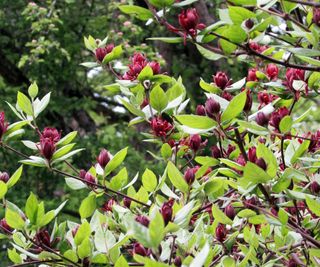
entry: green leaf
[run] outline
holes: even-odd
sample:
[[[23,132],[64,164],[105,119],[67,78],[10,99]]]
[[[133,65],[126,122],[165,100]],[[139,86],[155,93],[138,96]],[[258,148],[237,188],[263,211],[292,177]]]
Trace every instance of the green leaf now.
[[[294,153],[290,161],[291,165],[292,164],[296,163],[300,156],[301,157],[308,149],[310,144],[310,140],[304,140],[302,144],[300,144],[298,148]]]
[[[171,182],[174,186],[175,187],[181,191],[181,192],[186,193],[189,191],[189,187],[184,178],[180,172],[174,164],[170,161],[167,166],[168,170],[168,175]]]
[[[91,216],[95,210],[96,206],[96,197],[93,195],[89,195],[91,196],[86,197],[81,203],[79,210],[79,213],[82,219],[85,218],[87,218]]]
[[[212,214],[215,220],[217,220],[219,223],[232,225],[233,223],[233,221],[222,212],[219,207],[214,204],[212,206]]]
[[[265,161],[267,165],[267,171],[266,169],[267,174],[271,176],[271,177],[275,177],[278,169],[278,165],[277,160],[273,152],[263,144],[261,143],[259,143],[257,147],[257,151],[256,151],[258,159],[259,158],[263,158]]]
[[[295,56],[304,61],[308,63],[316,66],[320,66],[320,60],[319,60],[309,57],[297,55],[295,55]]]
[[[255,164],[251,162],[247,162],[247,163],[244,168],[243,175],[243,179],[247,182],[251,182],[254,184],[265,183],[271,180],[272,178],[261,168]]]
[[[129,267],[129,266],[124,256],[122,255],[121,255],[116,262],[114,267]]]
[[[37,197],[31,192],[29,197],[28,198],[26,202],[25,211],[27,217],[30,221],[32,224],[36,224],[37,219],[38,203]]]
[[[57,146],[63,146],[69,144],[77,135],[77,131],[72,131],[74,132],[71,132],[65,136],[56,143]]]
[[[217,124],[214,120],[210,118],[205,116],[191,115],[178,115],[174,117],[181,123],[181,124],[189,127],[195,129],[210,129],[214,128]]]
[[[18,230],[22,230],[24,228],[25,224],[24,220],[21,217],[19,213],[8,208],[6,208],[5,219],[9,226],[13,228]]]
[[[147,38],[147,40],[157,41],[161,41],[167,43],[181,43],[183,42],[183,38],[181,37],[154,37],[150,38]]]
[[[155,216],[151,221],[148,228],[149,228],[150,242],[153,248],[158,248],[158,247],[163,239],[164,237],[164,227],[165,229],[164,221],[162,216],[158,211]]]
[[[17,252],[16,249],[11,249],[13,250],[8,249],[7,252],[8,252],[8,256],[11,261],[16,264],[19,264],[23,262],[22,258],[21,257]]]
[[[85,220],[79,227],[74,238],[74,241],[77,246],[81,244],[82,243],[84,239],[89,238],[91,234],[91,231],[90,224]]]
[[[120,58],[123,52],[122,47],[121,45],[114,47],[112,51],[105,56],[102,62],[102,64],[107,64],[112,61],[117,59]]]
[[[78,246],[77,252],[80,259],[83,259],[90,256],[91,254],[91,243],[89,238],[85,238],[81,244],[81,245]]]
[[[236,5],[242,5],[251,6],[255,6],[257,4],[257,0],[230,0],[228,1]]]
[[[282,134],[283,133],[287,133],[291,131],[292,126],[293,122],[291,117],[287,115],[288,116],[283,117],[281,121],[280,120],[279,128]]]
[[[111,189],[115,190],[119,190],[124,187],[127,183],[128,179],[128,175],[126,167],[125,167],[121,169],[118,174],[111,178],[110,185],[109,185]]]
[[[123,13],[131,15],[136,15],[138,19],[145,21],[149,19],[153,18],[153,15],[151,11],[145,8],[139,7],[141,6],[127,5],[123,5],[119,6],[119,8]]]
[[[255,13],[252,12],[247,9],[242,7],[230,6],[229,7],[229,15],[234,24],[240,24],[245,20],[250,19],[248,18],[253,18],[256,16]]]
[[[217,87],[212,83],[210,83],[210,84],[206,82],[201,78],[199,84],[202,89],[208,92],[216,94],[221,92],[221,89]]]
[[[243,110],[244,107],[246,102],[246,91],[243,91],[232,99],[225,110],[222,114],[221,119],[223,121],[227,121],[237,117]]]
[[[137,79],[140,81],[148,80],[152,78],[153,74],[153,72],[152,68],[148,65],[146,66],[145,66],[139,74]]]
[[[250,122],[239,120],[237,121],[239,125],[247,130],[252,133],[258,135],[265,135],[269,134],[269,130],[266,128],[257,124],[254,122]]]
[[[197,156],[195,159],[195,161],[201,165],[215,166],[219,164],[219,160],[215,158],[207,156]]]
[[[166,108],[168,104],[168,99],[165,92],[163,90],[160,86],[155,86],[157,87],[153,88],[150,94],[150,102],[151,106],[159,112],[160,112]]]
[[[66,145],[62,147],[56,151],[55,152],[52,157],[52,160],[55,160],[60,158],[68,153],[72,150],[75,145],[75,143],[71,143],[71,144]]]
[[[164,143],[161,148],[161,156],[165,159],[169,159],[167,158],[171,157],[172,153],[172,149],[171,147],[168,143]]]
[[[153,192],[157,185],[157,180],[156,176],[151,170],[147,169],[146,169],[142,176],[142,183],[145,189],[150,192]]]
[[[170,6],[176,1],[174,0],[149,0],[150,4],[151,4],[156,7],[161,8],[168,6]]]
[[[78,261],[78,257],[77,254],[72,250],[71,249],[67,250],[66,252],[64,252],[63,256],[69,260],[75,263],[79,262]]]
[[[121,150],[117,153],[114,156],[108,163],[105,168],[105,175],[107,175],[109,174],[119,166],[124,160],[127,154],[128,147],[125,148]]]
[[[198,1],[199,0],[183,0],[185,1],[178,2],[173,5],[173,6],[178,7],[182,7],[188,5],[189,5]]]
[[[196,44],[196,46],[201,55],[207,59],[215,61],[220,59],[224,57],[225,56],[216,53],[205,48],[198,44]]]
[[[4,182],[0,180],[0,199],[2,199],[5,195],[7,192],[7,188],[8,190],[6,183],[4,183]]]
[[[38,87],[35,81],[34,83],[33,83],[29,86],[28,91],[29,96],[33,99],[37,96],[38,92]]]
[[[27,96],[20,92],[18,92],[17,97],[17,103],[22,111],[23,111],[28,115],[33,115],[33,108],[30,100]]]
[[[316,216],[320,216],[320,202],[314,199],[309,198],[311,197],[306,196],[306,202],[309,208]]]

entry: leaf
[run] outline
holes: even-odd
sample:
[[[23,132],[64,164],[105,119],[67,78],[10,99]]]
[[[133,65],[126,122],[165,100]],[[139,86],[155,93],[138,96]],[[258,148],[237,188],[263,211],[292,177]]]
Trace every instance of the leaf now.
[[[264,127],[259,125],[252,121],[253,122],[241,121],[243,120],[238,120],[237,122],[240,126],[244,128],[250,132],[257,135],[265,135],[269,134],[269,130],[268,129]]]
[[[27,96],[20,92],[18,92],[17,97],[17,103],[22,111],[23,111],[28,115],[33,115],[33,108],[30,100]]]
[[[243,91],[232,99],[228,105],[225,111],[222,113],[221,118],[222,121],[227,121],[232,119],[236,117],[242,112],[246,102],[246,91]]]
[[[73,144],[69,144],[62,147],[56,151],[54,153],[52,157],[52,160],[55,160],[60,158],[68,153],[72,150],[75,145],[75,143],[71,143]]]
[[[181,37],[154,37],[150,38],[147,38],[147,40],[157,41],[161,41],[167,43],[181,43],[183,42],[183,38]]]
[[[51,93],[50,91],[49,93],[44,96],[41,100],[39,104],[36,105],[34,109],[35,117],[36,117],[46,108],[50,101]]]
[[[167,158],[171,157],[172,153],[172,149],[171,147],[168,143],[164,143],[161,148],[161,156],[165,159],[169,159]]]
[[[320,216],[320,202],[314,199],[309,198],[311,197],[306,196],[306,202],[309,208],[316,216]]]
[[[126,167],[125,167],[121,169],[118,174],[113,177],[112,178],[110,182],[110,188],[114,190],[119,190],[123,188],[127,183],[128,179],[128,175]]]
[[[112,51],[105,56],[102,62],[103,64],[107,64],[112,61],[116,59],[120,58],[123,52],[122,47],[121,45],[114,47]]]
[[[96,206],[96,197],[93,195],[89,195],[91,196],[86,197],[81,203],[79,210],[79,213],[82,219],[85,218],[87,218],[91,216],[95,210]]]
[[[89,68],[94,68],[99,66],[100,65],[96,62],[84,62],[79,65]]]
[[[83,183],[83,182],[73,178],[65,178],[66,184],[73,190],[79,190],[87,187],[87,185]]]
[[[69,144],[77,135],[77,131],[72,131],[74,132],[71,132],[65,136],[56,143],[57,146],[63,146]]]
[[[198,44],[196,44],[196,46],[201,55],[206,58],[210,60],[211,60],[215,61],[220,59],[224,57],[224,56],[211,51],[205,48]]]
[[[191,115],[178,115],[174,117],[182,124],[191,128],[198,129],[210,129],[214,128],[217,124],[214,120],[210,118],[205,116]]]
[[[211,93],[215,93],[216,94],[221,92],[221,89],[216,86],[212,83],[210,83],[210,84],[206,82],[201,78],[199,84],[202,89],[206,91]]]
[[[266,169],[267,174],[271,176],[271,177],[275,177],[278,169],[278,165],[277,160],[273,152],[263,144],[261,143],[259,143],[257,147],[257,149],[256,153],[258,158],[263,158],[267,164],[267,171]]]
[[[159,86],[155,86],[157,87],[153,88],[150,94],[150,102],[151,106],[159,112],[160,112],[165,109],[168,103],[168,99],[165,93],[161,87]]]
[[[168,6],[170,6],[176,1],[174,0],[149,0],[149,1],[152,5],[156,7],[161,8]]]
[[[155,216],[151,221],[149,224],[149,230],[150,242],[153,248],[158,248],[158,247],[163,239],[164,237],[164,227],[165,229],[164,221],[162,216],[158,211]]]
[[[86,149],[83,148],[81,149],[77,149],[70,152],[52,161],[52,164],[63,161],[76,154]]]
[[[7,188],[8,190],[6,183],[4,183],[4,182],[0,180],[0,199],[2,199],[5,195],[7,192]]]
[[[229,7],[229,15],[234,24],[240,24],[245,20],[256,17],[255,13],[252,12],[247,9],[242,7],[230,6]]]
[[[189,187],[184,178],[180,172],[176,167],[171,161],[169,161],[167,167],[168,171],[168,175],[171,182],[174,186],[175,187],[181,191],[181,192],[186,193],[189,191]]]
[[[80,259],[83,259],[90,256],[91,254],[91,243],[89,238],[87,238],[80,244],[82,245],[78,246],[77,253],[78,251],[78,255]]]
[[[145,189],[150,192],[153,192],[157,185],[157,180],[156,176],[151,170],[147,169],[146,169],[142,176],[142,183]]]
[[[72,250],[71,249],[67,250],[66,252],[64,252],[63,256],[69,260],[75,263],[79,262],[78,261],[78,258],[76,253]]]
[[[14,186],[19,180],[21,176],[23,169],[23,165],[21,165],[10,178],[7,183],[7,187],[10,188]]]
[[[293,122],[291,117],[287,115],[288,116],[283,117],[280,122],[279,127],[279,128],[282,134],[283,133],[287,133],[291,131],[291,129]]]
[[[26,215],[28,219],[29,219],[31,223],[36,224],[37,218],[38,205],[38,201],[35,195],[31,192],[30,195],[27,200],[25,208]]]
[[[293,164],[297,162],[297,161],[308,149],[311,141],[309,140],[304,140],[302,144],[300,144],[297,150],[296,150],[291,158],[290,163]]]
[[[320,60],[317,60],[313,58],[304,56],[296,55],[295,56],[304,61],[311,64],[316,66],[320,66]]]
[[[212,214],[215,220],[217,220],[219,223],[232,225],[233,223],[233,221],[222,212],[219,207],[214,204],[212,206]]]
[[[33,83],[29,86],[28,91],[29,96],[33,99],[37,96],[38,92],[38,87],[35,81],[34,83]]]
[[[120,5],[119,8],[123,13],[132,15],[136,15],[138,19],[145,21],[149,19],[153,18],[153,15],[151,11],[145,8],[139,7],[141,6],[127,5]]]
[[[243,173],[243,179],[247,182],[251,182],[254,184],[265,183],[271,180],[272,178],[261,168],[255,164],[251,162],[247,162],[247,163],[244,168]]]
[[[24,220],[23,220],[18,212],[14,211],[9,208],[6,208],[5,218],[7,223],[11,227],[18,230],[22,230],[24,228],[25,224]]]
[[[114,156],[108,163],[105,168],[105,175],[107,175],[109,174],[119,166],[124,160],[127,154],[128,147],[125,148],[121,150],[117,153]]]
[[[183,0],[185,1],[178,2],[172,5],[175,7],[182,7],[188,5],[189,5],[198,1],[199,0]]]
[[[228,1],[236,5],[240,5],[255,6],[257,4],[257,0],[230,0]]]
[[[74,241],[77,246],[81,244],[84,239],[89,238],[91,234],[91,230],[90,225],[85,219],[84,221],[79,227],[74,238]]]
[[[199,253],[198,253],[190,264],[189,266],[192,267],[197,267],[204,266],[206,260],[208,256],[210,251],[210,247],[208,243],[205,243],[205,244]]]
[[[121,255],[116,262],[114,267],[129,267],[129,266],[126,260],[123,255]]]
[[[17,252],[15,248],[11,250],[9,249],[7,250],[9,259],[13,262],[13,263],[18,264],[22,263],[23,261],[21,257]]]

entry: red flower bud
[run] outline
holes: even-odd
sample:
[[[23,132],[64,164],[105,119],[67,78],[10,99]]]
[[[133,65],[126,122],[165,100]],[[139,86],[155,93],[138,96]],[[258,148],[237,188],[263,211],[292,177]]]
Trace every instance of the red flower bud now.
[[[175,257],[174,262],[173,262],[176,267],[181,267],[182,263],[181,257],[180,256],[176,256],[178,257]]]
[[[247,81],[258,81],[258,79],[256,75],[256,71],[258,71],[254,68],[250,69],[249,68],[247,79]]]
[[[234,98],[233,97],[229,92],[225,91],[223,91],[221,95],[221,97],[229,101],[230,101]]]
[[[274,127],[277,131],[281,131],[279,129],[280,122],[282,119],[284,117],[288,115],[289,115],[289,111],[286,107],[282,107],[275,111],[271,114],[271,116],[269,124]]]
[[[197,151],[200,148],[201,144],[201,136],[197,134],[193,135],[192,136],[190,139],[190,147],[193,151]]]
[[[117,203],[116,200],[115,200],[112,198],[110,199],[106,202],[104,203],[101,209],[103,210],[101,211],[108,212],[112,212],[112,208],[114,204],[115,205]]]
[[[0,171],[0,181],[4,181],[2,182],[7,183],[10,178],[9,174],[7,172],[3,172],[1,173]]]
[[[184,174],[184,178],[186,182],[190,185],[194,182],[195,178],[195,173],[193,168],[187,168],[186,172]]]
[[[277,65],[271,63],[269,64],[268,64],[266,69],[266,73],[270,80],[276,79],[278,77],[278,73],[279,71]]]
[[[249,209],[254,209],[254,207],[252,205],[256,206],[257,205],[260,203],[258,199],[254,196],[250,198],[245,200],[244,202],[244,206]]]
[[[295,91],[295,88],[293,86],[294,81],[300,81],[298,80],[305,81],[304,75],[305,77],[305,71],[300,69],[288,68],[286,72],[286,82],[284,83],[288,88],[289,90],[294,91]],[[307,93],[307,84],[305,89],[306,91]]]
[[[197,29],[203,29],[205,26],[203,24],[199,24],[199,17],[197,12],[195,8],[189,8],[191,9],[183,10],[182,10],[178,17],[180,26],[182,27],[184,31],[194,37],[197,33]]]
[[[227,207],[226,205],[225,212],[226,216],[228,216],[232,221],[236,215],[236,213],[234,208],[230,203]]]
[[[54,128],[46,127],[41,134],[41,138],[45,138],[49,139],[53,142],[56,143],[60,140],[61,136],[61,135],[56,128]]]
[[[252,19],[248,19],[245,21],[245,25],[248,29],[252,29],[254,25],[254,21]]]
[[[101,47],[99,49],[98,47],[95,51],[95,53],[96,59],[100,62],[102,62],[107,53],[106,49]]]
[[[298,267],[301,265],[298,264],[294,258],[290,258],[287,264],[287,267]]]
[[[150,250],[149,250],[144,247],[139,243],[135,243],[133,246],[133,254],[137,254],[142,256],[146,256],[150,255]]]
[[[267,166],[265,160],[262,158],[260,158],[256,160],[255,164],[259,166],[261,169],[266,170],[267,168]]]
[[[216,239],[221,242],[223,242],[225,239],[227,234],[225,226],[221,224],[219,224],[216,229],[215,231]]]
[[[144,67],[147,66],[148,62],[146,58],[143,54],[139,53],[135,53],[133,57],[131,59],[131,64],[127,67],[129,67],[129,70],[123,75],[123,79],[128,80],[132,80],[130,81],[136,80],[138,76]]]
[[[71,232],[73,237],[75,237],[79,228],[79,226],[77,226],[73,229],[72,230]]]
[[[79,173],[79,177],[82,179],[85,179],[85,176],[87,172],[85,170],[81,169]]]
[[[127,198],[129,197],[124,197],[123,202],[124,206],[128,208],[130,208],[131,202],[132,202],[131,199]]]
[[[150,219],[149,221],[148,217],[142,215],[138,215],[135,219],[135,220],[146,227],[148,227],[150,222]]]
[[[253,163],[255,163],[257,159],[256,152],[256,147],[250,147],[248,151],[248,160]]]
[[[108,163],[110,160],[109,152],[105,149],[102,149],[98,157],[97,156],[97,160],[99,164],[102,168],[105,168]]]
[[[160,73],[161,69],[160,65],[159,63],[155,61],[151,61],[149,64],[149,65],[152,69],[153,70],[153,74],[156,75]]]
[[[171,220],[172,222],[173,211],[173,207],[172,209],[174,202],[174,200],[172,199],[170,200],[169,201],[164,203],[161,208],[160,211],[163,217],[165,224],[166,226]]]
[[[151,127],[155,135],[159,137],[164,137],[173,129],[173,125],[166,120],[160,117],[156,117],[151,120]]]
[[[95,184],[96,183],[96,179],[95,178],[90,172],[86,172],[84,179],[87,183],[88,182],[89,185],[93,184],[93,183]]]
[[[252,106],[252,101],[253,103],[252,99],[252,95],[250,90],[247,90],[246,96],[247,94],[246,102],[243,110],[246,112],[249,112],[251,110]]]
[[[210,98],[206,101],[205,105],[206,113],[209,117],[214,118],[215,118],[215,114],[216,116],[220,111],[220,105],[217,101],[212,98]]]
[[[221,151],[217,145],[215,145],[211,147],[211,154],[213,158],[220,158],[222,157],[221,152]]]
[[[256,119],[255,119],[258,125],[262,126],[266,126],[268,124],[269,120],[269,119],[263,112],[259,112],[256,117]]]
[[[320,131],[319,129],[316,133],[312,134],[311,135],[310,139],[311,139],[308,149],[308,151],[313,153],[320,149]]]
[[[6,219],[4,218],[0,220],[0,229],[3,233],[7,234],[11,234],[13,230],[7,223]]]
[[[277,96],[270,94],[266,93],[268,92],[264,90],[265,91],[259,92],[258,93],[258,99],[260,104],[259,109],[262,106],[266,105],[270,103],[277,98]]]
[[[200,116],[205,116],[206,115],[205,108],[203,105],[197,105],[196,110],[196,114]]]
[[[320,27],[320,8],[314,8],[313,11],[313,17],[312,19],[313,23]]]
[[[50,236],[47,230],[43,230],[41,231],[40,231],[36,234],[35,239],[36,243],[40,246],[44,245],[50,248],[51,246]]]
[[[320,192],[320,186],[318,182],[317,181],[313,181],[310,185],[310,189],[312,193],[317,194]]]
[[[40,150],[41,154],[48,160],[52,160],[51,159],[56,149],[55,143],[50,139],[48,138],[41,138],[40,143]]]
[[[224,89],[230,85],[231,81],[226,74],[227,73],[222,72],[218,72],[214,77],[213,75],[214,84],[215,82],[216,86],[223,90]]]
[[[6,131],[7,131],[8,125],[8,124],[5,120],[5,114],[4,112],[0,112],[0,141],[1,139]]]

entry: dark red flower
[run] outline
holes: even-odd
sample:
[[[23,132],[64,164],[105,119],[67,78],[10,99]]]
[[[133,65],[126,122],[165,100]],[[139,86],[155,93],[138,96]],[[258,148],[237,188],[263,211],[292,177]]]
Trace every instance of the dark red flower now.
[[[252,19],[248,19],[245,21],[245,25],[248,29],[252,29],[254,25],[254,21]]]
[[[105,168],[108,163],[110,160],[109,152],[106,149],[102,149],[98,157],[97,156],[97,161],[102,168]]]
[[[191,136],[189,145],[192,150],[196,152],[200,148],[201,144],[201,136],[197,134]]]
[[[149,218],[143,215],[138,215],[135,219],[135,220],[146,227],[148,227],[150,222]]]
[[[38,232],[35,236],[35,241],[40,247],[44,245],[47,247],[51,248],[52,246],[52,244],[50,240],[50,236],[47,230],[42,230]]]
[[[289,115],[289,111],[286,107],[282,107],[272,113],[271,116],[269,123],[272,127],[273,126],[278,132],[279,130],[280,121],[286,116]]]
[[[217,117],[216,116],[220,111],[220,106],[219,102],[218,102],[212,98],[210,98],[206,100],[205,107],[206,113],[209,117],[213,118]]]
[[[313,181],[310,185],[310,189],[312,193],[317,194],[320,192],[320,186],[318,182],[317,181]]]
[[[248,88],[246,95],[247,95],[246,100],[246,102],[243,110],[246,112],[249,112],[250,111],[252,107],[252,103],[253,101],[251,92]]]
[[[7,234],[11,234],[13,230],[8,224],[5,218],[4,218],[0,220],[0,229],[3,233]]]
[[[86,172],[85,177],[84,175],[84,179],[87,183],[88,181],[88,185],[91,185],[96,183],[96,179],[95,178],[90,172]]]
[[[258,81],[258,79],[256,75],[257,70],[254,68],[252,68],[248,70],[247,81]]]
[[[205,28],[205,25],[200,23],[199,22],[199,17],[197,12],[195,8],[189,8],[191,9],[183,10],[182,10],[180,14],[178,16],[180,26],[182,27],[186,34],[188,34],[194,37],[197,35],[197,29],[201,29]]]
[[[160,210],[161,213],[164,220],[166,226],[171,220],[172,222],[173,212],[173,208],[174,200],[172,199],[163,204]]]
[[[260,45],[258,43],[254,42],[250,42],[249,45],[250,49],[259,53],[261,53],[267,49],[269,47]]]
[[[79,225],[77,226],[74,228],[73,228],[71,232],[73,237],[75,237],[79,229]]]
[[[101,211],[108,212],[112,212],[112,208],[114,204],[115,205],[117,203],[115,199],[112,198],[110,199],[106,202],[103,205],[101,209],[103,210]]]
[[[231,83],[231,81],[226,74],[227,73],[221,72],[217,72],[215,76],[213,76],[214,84],[215,82],[216,86],[223,90],[224,89],[230,85]]]
[[[1,139],[6,131],[7,131],[8,125],[8,124],[5,120],[5,114],[4,112],[0,112],[0,141]]]
[[[260,92],[258,92],[258,100],[260,104],[259,106],[259,110],[262,106],[264,106],[270,103],[277,98],[277,96],[270,94],[269,95],[265,89],[264,91]]]
[[[236,215],[236,213],[234,208],[230,203],[227,207],[226,205],[225,212],[226,216],[228,216],[232,221]]]
[[[244,206],[249,209],[254,209],[253,205],[254,206],[256,206],[260,204],[259,199],[258,201],[257,197],[254,196],[250,198],[245,200],[244,202]]]
[[[0,181],[4,181],[2,182],[7,183],[9,181],[10,177],[8,173],[6,172],[0,172]]]
[[[313,17],[312,19],[313,23],[320,27],[320,8],[314,8],[313,11]]]
[[[41,138],[40,141],[40,151],[44,158],[48,159],[46,160],[51,160],[52,157],[56,149],[56,147],[55,142],[48,138]]]
[[[255,163],[257,159],[256,152],[256,147],[250,147],[248,151],[248,160],[253,163]]]
[[[277,65],[271,63],[267,65],[266,69],[266,73],[269,79],[272,80],[277,78],[278,76],[279,71]]]
[[[229,92],[225,91],[223,91],[221,95],[221,97],[229,101],[230,101],[234,98],[233,97]]]
[[[146,98],[144,98],[142,103],[140,105],[141,110],[142,109],[148,105],[149,105],[149,100]]]
[[[195,172],[194,168],[187,168],[187,169],[184,174],[184,178],[187,183],[187,184],[191,185],[194,182],[195,178]]]
[[[102,62],[105,56],[111,52],[112,52],[112,51],[114,47],[114,45],[112,44],[110,44],[104,47],[100,47],[95,50],[95,54],[96,58],[99,62]]]
[[[151,61],[151,62],[147,64],[152,68],[153,72],[154,75],[159,74],[161,70],[160,64],[159,63],[155,61]]]
[[[203,105],[197,105],[196,110],[196,114],[200,116],[205,116],[206,115],[205,108]]]
[[[258,125],[262,126],[266,126],[268,124],[269,120],[268,116],[266,116],[263,112],[259,112],[256,117],[255,121],[256,121]]]
[[[222,157],[220,148],[216,145],[215,145],[211,147],[211,154],[213,158],[220,158]]]
[[[224,225],[223,224],[219,224],[216,229],[215,231],[216,239],[221,242],[223,242],[225,240],[227,233],[227,231]]]
[[[180,256],[176,256],[174,260],[174,262],[173,262],[176,267],[181,267],[182,263],[181,257]]]
[[[129,197],[124,197],[123,202],[124,206],[128,208],[130,208],[131,202],[132,202],[131,199],[127,198]]]
[[[313,153],[320,149],[320,131],[319,129],[316,133],[312,134],[311,133],[310,139],[311,139],[308,149],[308,151]]]
[[[236,146],[229,144],[228,143],[228,147],[226,153],[227,157],[229,157],[232,152],[236,150]]]
[[[60,140],[61,136],[60,132],[55,128],[45,127],[41,135],[41,138],[48,139],[50,139],[53,143],[57,143]]]
[[[159,137],[163,137],[167,136],[168,133],[173,129],[173,125],[169,122],[160,117],[156,117],[151,120],[151,127],[155,135]]]
[[[123,79],[128,80],[132,80],[130,81],[136,80],[138,76],[145,66],[147,66],[148,62],[146,58],[143,54],[139,53],[135,53],[133,57],[131,59],[131,64],[129,64],[129,70],[123,75]]]
[[[265,160],[262,158],[260,158],[256,160],[255,164],[257,165],[264,170],[268,169],[267,168],[267,166]]]
[[[143,257],[147,256],[151,254],[151,251],[148,249],[147,249],[144,247],[139,243],[135,243],[133,246],[133,254],[137,254],[143,256]]]
[[[300,95],[299,94],[301,90],[305,90],[306,93],[308,93],[308,88],[306,83],[304,86],[304,88],[298,88],[298,91],[294,88],[293,83],[294,85],[294,81],[306,81],[305,78],[305,71],[300,69],[288,68],[286,72],[286,80],[284,83],[288,88],[290,90],[294,92],[295,92],[296,95]]]

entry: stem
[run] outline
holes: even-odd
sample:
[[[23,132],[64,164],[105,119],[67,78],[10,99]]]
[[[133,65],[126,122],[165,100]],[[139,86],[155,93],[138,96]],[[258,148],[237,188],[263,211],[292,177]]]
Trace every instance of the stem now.
[[[286,169],[285,159],[284,154],[284,136],[282,136],[281,139],[281,156],[284,170],[285,169]]]
[[[173,239],[171,249],[169,261],[169,265],[171,265],[173,255],[174,251],[175,245],[176,236],[173,236]]]

